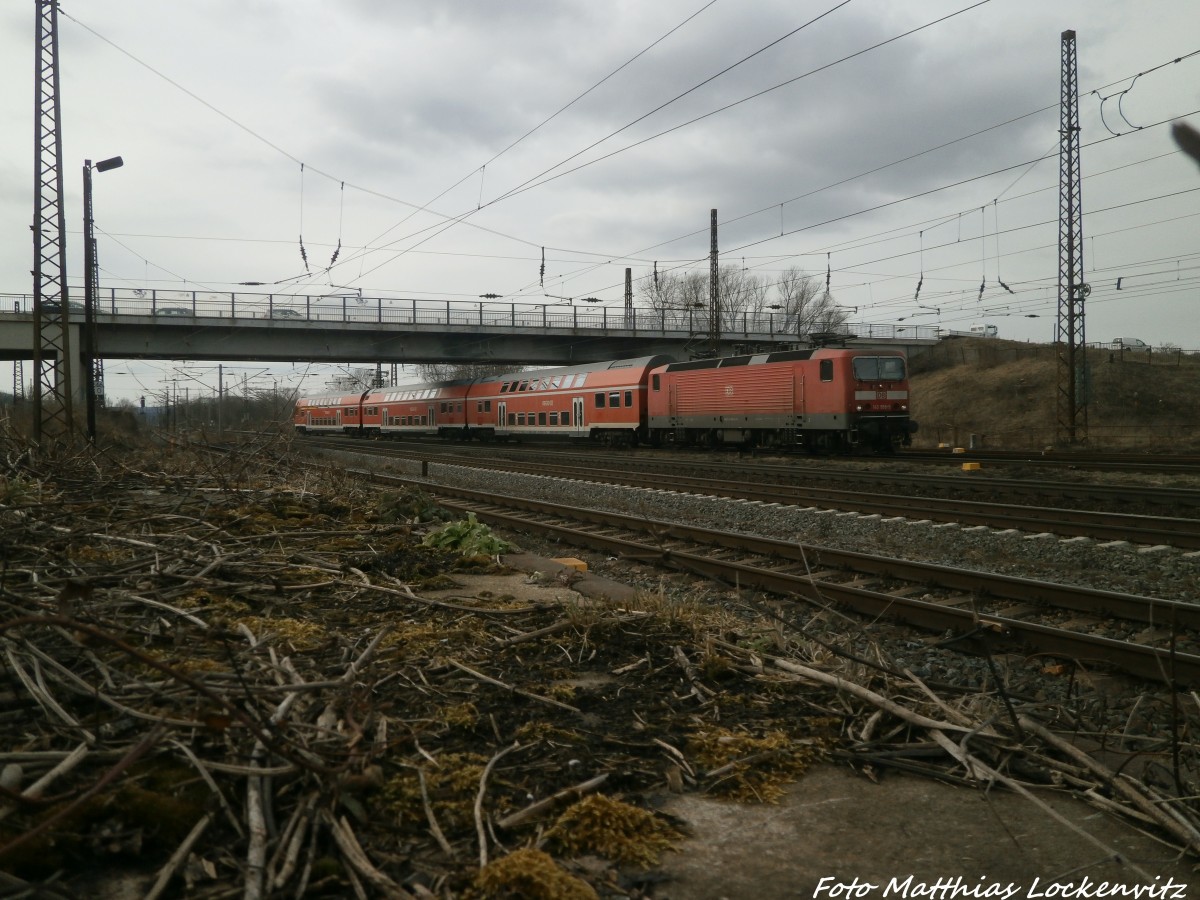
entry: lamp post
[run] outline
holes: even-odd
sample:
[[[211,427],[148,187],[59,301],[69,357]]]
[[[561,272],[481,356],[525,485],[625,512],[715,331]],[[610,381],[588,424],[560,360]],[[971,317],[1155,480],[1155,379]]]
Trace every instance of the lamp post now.
[[[94,163],[86,159],[83,168],[84,222],[85,312],[83,332],[82,366],[86,380],[86,413],[88,439],[94,443],[96,438],[96,402],[95,339],[96,291],[98,279],[98,265],[95,243],[92,198],[92,169],[102,172],[121,167],[124,161],[118,156]]]

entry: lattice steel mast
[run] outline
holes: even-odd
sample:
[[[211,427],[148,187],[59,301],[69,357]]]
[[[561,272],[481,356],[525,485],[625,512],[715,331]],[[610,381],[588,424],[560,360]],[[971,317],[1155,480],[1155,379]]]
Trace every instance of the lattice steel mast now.
[[[58,54],[58,19],[57,0],[35,0],[37,8],[37,52],[35,62],[35,199],[33,230],[34,331],[33,414],[34,441],[40,445],[45,437],[60,437],[73,431],[72,393],[70,381],[69,316],[63,199],[63,185]]]
[[[1084,302],[1091,289],[1084,281],[1080,157],[1080,131],[1078,101],[1078,80],[1075,31],[1067,30],[1061,37],[1060,155],[1058,312],[1056,321],[1058,441],[1072,444],[1087,441],[1087,410],[1089,373],[1086,354]]]
[[[713,208],[710,212],[710,275],[709,279],[710,297],[709,332],[711,347],[711,355],[717,358],[720,354],[721,322],[719,266],[718,251],[718,210]]]

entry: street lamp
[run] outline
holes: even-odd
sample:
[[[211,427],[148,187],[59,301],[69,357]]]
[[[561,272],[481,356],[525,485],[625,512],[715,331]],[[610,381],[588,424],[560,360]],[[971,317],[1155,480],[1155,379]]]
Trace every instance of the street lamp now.
[[[83,168],[84,216],[85,320],[84,318],[82,359],[86,382],[86,404],[87,432],[90,441],[94,443],[96,438],[96,388],[97,374],[95,370],[95,323],[96,291],[98,279],[98,264],[95,244],[92,199],[92,169],[102,172],[121,167],[124,163],[120,155],[94,163],[86,159]],[[64,303],[64,324],[67,314]]]

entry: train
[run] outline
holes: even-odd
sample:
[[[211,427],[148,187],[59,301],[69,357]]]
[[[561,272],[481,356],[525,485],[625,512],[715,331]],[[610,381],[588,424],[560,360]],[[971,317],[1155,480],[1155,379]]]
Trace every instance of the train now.
[[[907,360],[901,351],[869,349],[815,348],[682,361],[659,355],[424,384],[374,388],[357,393],[298,398],[293,425],[300,436],[332,434],[384,438],[425,437],[489,441],[549,439],[599,442],[614,446],[666,446],[800,449],[821,453],[844,453],[861,449],[886,452],[909,444],[918,424],[910,417]]]

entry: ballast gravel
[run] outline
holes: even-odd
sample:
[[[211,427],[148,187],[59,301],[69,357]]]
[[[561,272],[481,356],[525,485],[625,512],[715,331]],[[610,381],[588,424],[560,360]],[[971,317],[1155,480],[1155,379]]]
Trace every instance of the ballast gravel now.
[[[1186,602],[1200,601],[1200,552],[1185,552],[1169,547],[1149,547],[1121,541],[1104,542],[974,526],[857,514],[852,511],[763,503],[540,476],[504,473],[502,489],[497,490],[497,474],[472,468],[432,463],[427,466],[431,482],[621,512],[626,514],[844,550],[884,554],[902,558]]]

